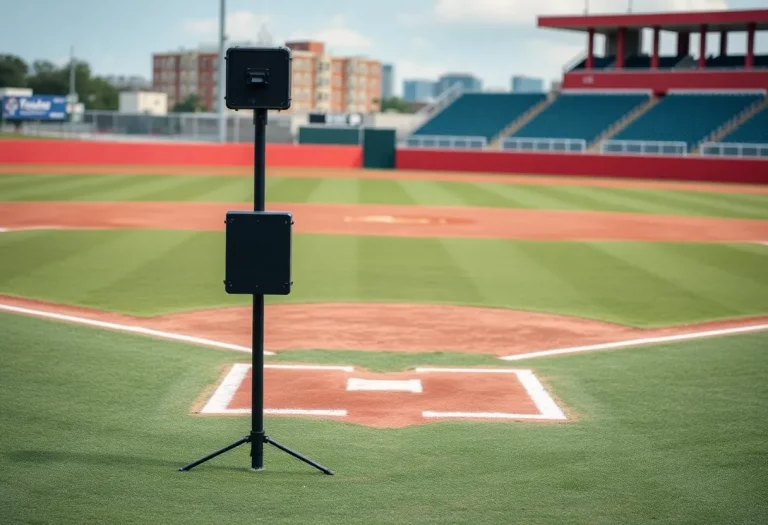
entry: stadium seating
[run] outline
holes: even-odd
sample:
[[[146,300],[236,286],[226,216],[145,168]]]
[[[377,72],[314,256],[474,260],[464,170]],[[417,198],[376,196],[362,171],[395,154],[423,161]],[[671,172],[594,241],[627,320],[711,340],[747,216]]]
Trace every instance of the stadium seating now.
[[[759,94],[707,94],[669,94],[648,111],[615,136],[613,140],[677,141],[686,143],[689,149],[693,148],[710,133],[762,98]]]
[[[628,69],[650,69],[651,65],[651,57],[648,55],[639,55],[637,56],[629,56],[625,58],[624,67]],[[615,67],[616,56],[610,56],[608,57],[594,57],[594,68],[597,69],[611,68]],[[659,56],[659,68],[674,68],[684,57],[672,56]],[[586,68],[586,58],[571,69],[573,70],[582,70]],[[743,64],[743,56],[742,58],[742,66]]]
[[[768,144],[768,107],[754,116],[725,137],[718,142],[733,143]]]
[[[545,94],[466,93],[414,132],[413,135],[466,136],[478,136],[485,137],[489,141],[513,121],[546,98]]]
[[[719,56],[707,58],[706,63],[707,68],[717,69],[726,68],[744,68],[745,64],[745,55],[734,55],[732,56]],[[768,55],[756,55],[754,58],[754,63],[755,67],[768,67]]]
[[[594,140],[605,130],[623,116],[639,105],[649,100],[650,95],[633,94],[563,94],[545,110],[511,136],[518,138],[552,138],[585,139],[588,143]]]

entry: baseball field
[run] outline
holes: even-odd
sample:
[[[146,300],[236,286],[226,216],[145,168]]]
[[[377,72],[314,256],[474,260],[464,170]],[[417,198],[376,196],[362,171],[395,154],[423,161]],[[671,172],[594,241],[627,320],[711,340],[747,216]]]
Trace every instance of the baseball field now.
[[[246,446],[182,474],[179,466],[246,435],[249,429],[250,298],[224,292],[224,213],[252,209],[252,177],[248,168],[205,168],[0,165],[0,523],[718,523],[760,523],[768,520],[768,188],[758,186],[427,172],[274,168],[267,171],[267,209],[294,213],[293,290],[289,296],[266,298],[266,433],[336,471],[330,478],[269,447],[263,472],[250,472]]]

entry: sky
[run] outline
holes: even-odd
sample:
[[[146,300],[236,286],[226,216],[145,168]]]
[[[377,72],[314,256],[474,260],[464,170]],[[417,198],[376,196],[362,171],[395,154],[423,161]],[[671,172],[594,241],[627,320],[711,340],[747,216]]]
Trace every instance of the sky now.
[[[633,12],[647,12],[766,8],[766,0],[386,0],[226,0],[227,35],[233,41],[255,40],[264,26],[277,46],[287,40],[310,38],[324,41],[332,54],[368,56],[394,65],[396,94],[401,92],[403,78],[435,79],[445,72],[467,72],[479,76],[487,89],[509,89],[511,75],[542,77],[547,82],[561,78],[564,65],[586,50],[585,35],[535,27],[538,14],[582,14],[587,1],[592,13],[623,13],[631,1]],[[16,54],[29,62],[40,59],[66,64],[73,46],[76,58],[88,62],[96,75],[139,75],[151,80],[151,53],[217,44],[219,0],[1,0],[4,22],[0,37],[0,53]],[[730,37],[730,53],[744,52],[747,37],[742,33]],[[759,32],[756,39],[757,52],[768,53],[768,32]],[[662,52],[675,49],[672,35],[662,38]],[[709,50],[718,50],[718,36],[709,38]],[[698,50],[698,36],[692,35],[692,49]]]

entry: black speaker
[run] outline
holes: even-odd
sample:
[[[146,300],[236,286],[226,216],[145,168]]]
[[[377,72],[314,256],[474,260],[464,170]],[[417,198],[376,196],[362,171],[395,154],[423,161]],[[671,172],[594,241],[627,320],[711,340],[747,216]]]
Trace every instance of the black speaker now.
[[[286,47],[231,47],[226,52],[226,107],[237,110],[244,109],[261,109],[284,110],[289,109],[291,105],[291,69],[292,58],[290,49]]]

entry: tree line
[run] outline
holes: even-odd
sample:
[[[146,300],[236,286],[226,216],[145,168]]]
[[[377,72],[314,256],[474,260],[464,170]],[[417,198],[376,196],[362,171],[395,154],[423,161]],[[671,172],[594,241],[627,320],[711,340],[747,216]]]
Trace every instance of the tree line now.
[[[0,54],[0,87],[31,88],[35,94],[46,95],[69,95],[70,63],[60,66],[49,61],[43,60],[36,60],[29,64],[16,55]],[[119,90],[103,78],[93,75],[89,65],[82,61],[75,61],[75,88],[80,102],[84,104],[86,109],[93,110],[117,110],[119,101]]]

